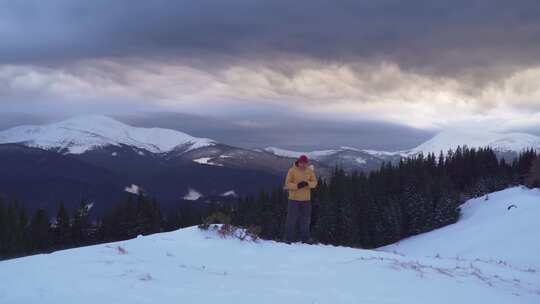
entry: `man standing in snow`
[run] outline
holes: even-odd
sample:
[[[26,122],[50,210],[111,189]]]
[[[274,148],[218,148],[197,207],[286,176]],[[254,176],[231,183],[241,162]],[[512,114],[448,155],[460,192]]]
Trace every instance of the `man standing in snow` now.
[[[285,241],[290,243],[295,241],[296,225],[299,224],[300,228],[300,240],[306,243],[310,241],[311,207],[311,190],[317,186],[317,180],[313,168],[309,164],[308,156],[302,155],[298,159],[288,171],[285,182],[285,187],[289,193],[288,209],[285,227]]]

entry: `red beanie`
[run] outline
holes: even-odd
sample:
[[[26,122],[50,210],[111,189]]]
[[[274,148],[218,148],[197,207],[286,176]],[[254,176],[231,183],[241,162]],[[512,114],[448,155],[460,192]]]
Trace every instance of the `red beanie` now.
[[[298,158],[297,162],[298,160],[298,163],[308,163],[309,161],[308,157],[306,155],[302,155]]]

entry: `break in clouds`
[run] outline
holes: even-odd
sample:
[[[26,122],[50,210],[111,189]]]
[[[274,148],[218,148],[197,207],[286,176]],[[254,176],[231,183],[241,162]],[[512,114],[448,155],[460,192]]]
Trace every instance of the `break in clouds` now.
[[[261,115],[266,109],[336,120],[381,120],[423,128],[438,128],[453,125],[481,124],[506,129],[521,129],[537,125],[540,120],[540,6],[537,1],[255,1],[200,1],[0,1],[0,111],[24,112],[65,110],[75,112],[96,111],[115,112],[138,111],[183,111],[221,115]]]

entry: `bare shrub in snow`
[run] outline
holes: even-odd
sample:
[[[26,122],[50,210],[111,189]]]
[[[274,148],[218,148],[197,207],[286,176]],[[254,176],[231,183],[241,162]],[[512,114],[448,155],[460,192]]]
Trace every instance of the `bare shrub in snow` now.
[[[202,230],[208,231],[208,230],[216,232],[220,237],[225,238],[230,237],[240,239],[240,240],[255,241],[259,239],[259,235],[261,231],[261,228],[257,226],[250,226],[246,228],[241,228],[230,224],[231,220],[229,216],[221,212],[215,212],[203,220],[203,222],[198,227]]]
[[[144,274],[140,276],[139,275],[139,280],[144,281],[150,281],[154,278],[150,275],[152,274],[146,273]]]
[[[199,226],[199,228],[206,231],[210,231],[214,232],[222,238],[235,238],[244,241],[251,241],[256,242],[259,238],[260,228],[258,227],[241,228],[233,225],[227,224],[212,224],[208,226],[202,226],[204,227]]]
[[[117,250],[118,254],[124,255],[128,254],[128,251],[124,248],[121,246],[117,246]]]
[[[231,220],[229,216],[221,212],[215,212],[204,219],[203,219],[202,223],[198,227],[203,230],[207,230],[209,229],[211,225],[215,224],[230,225]]]

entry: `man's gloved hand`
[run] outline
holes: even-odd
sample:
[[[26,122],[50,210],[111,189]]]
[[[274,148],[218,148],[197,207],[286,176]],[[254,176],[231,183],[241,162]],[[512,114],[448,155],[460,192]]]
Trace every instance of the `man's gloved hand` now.
[[[305,181],[301,181],[303,182],[300,182],[297,184],[297,188],[300,189],[304,188],[304,187],[308,186],[308,183]]]

